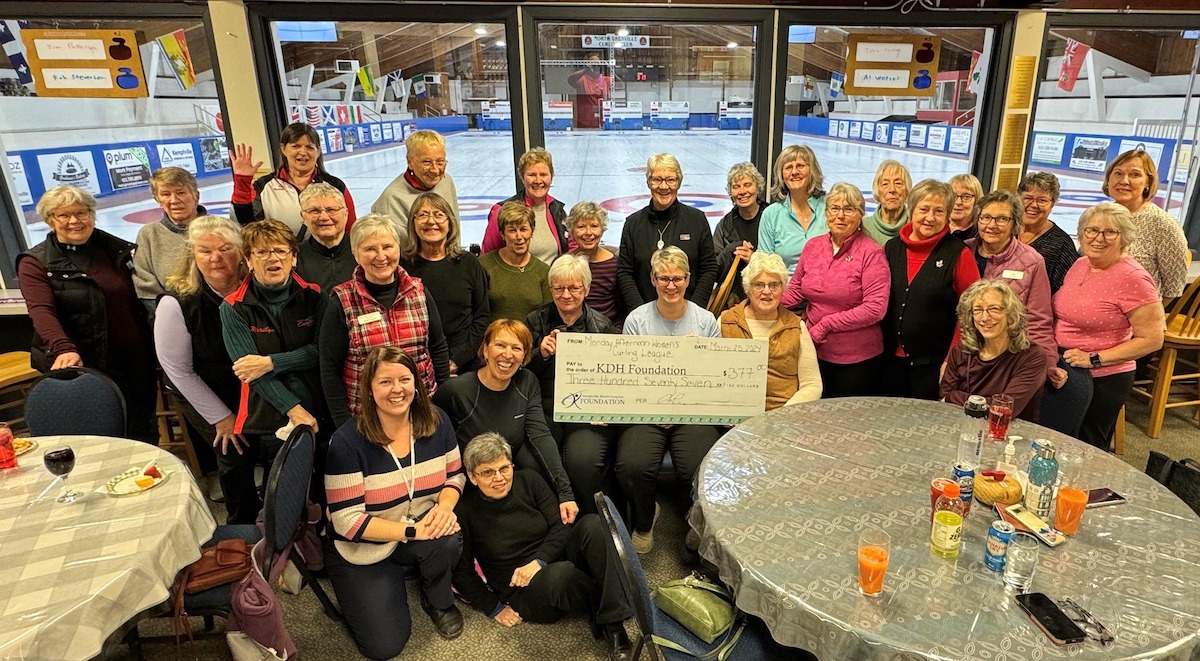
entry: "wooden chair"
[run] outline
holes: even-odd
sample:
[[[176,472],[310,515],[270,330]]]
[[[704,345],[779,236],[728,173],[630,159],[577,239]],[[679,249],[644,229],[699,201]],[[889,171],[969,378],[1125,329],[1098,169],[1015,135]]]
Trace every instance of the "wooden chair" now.
[[[719,319],[722,312],[730,307],[730,300],[733,296],[733,291],[738,273],[738,268],[742,261],[740,256],[735,255],[734,260],[729,271],[719,286],[710,296],[706,309]]]
[[[191,440],[186,419],[176,405],[174,397],[167,388],[160,369],[157,381],[156,414],[159,430],[159,447],[183,458],[187,463],[196,479],[200,479],[204,474],[201,468]]]
[[[1150,391],[1136,384],[1132,392],[1150,399],[1150,413],[1147,434],[1150,438],[1159,438],[1167,409],[1185,406],[1200,406],[1200,366],[1195,362],[1179,359],[1179,351],[1200,351],[1200,276],[1187,287],[1184,293],[1172,306],[1165,320],[1164,344],[1156,366],[1151,366],[1156,372]],[[1193,381],[1183,401],[1169,401],[1172,390],[1178,381]],[[1178,364],[1190,368],[1182,373],[1175,373]]]
[[[25,430],[24,406],[27,393],[34,380],[41,374],[30,366],[30,353],[25,351],[17,351],[0,354],[0,420],[6,421],[16,434]]]

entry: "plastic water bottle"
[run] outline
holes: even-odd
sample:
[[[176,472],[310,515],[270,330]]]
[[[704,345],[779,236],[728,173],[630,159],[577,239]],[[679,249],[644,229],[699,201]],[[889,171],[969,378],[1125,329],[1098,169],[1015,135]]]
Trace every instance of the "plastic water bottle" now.
[[[987,401],[982,395],[971,395],[964,405],[965,418],[961,424],[957,454],[956,464],[966,464],[976,468],[981,465],[984,441],[988,433],[988,408]]]
[[[1054,500],[1054,489],[1058,478],[1059,466],[1054,445],[1050,440],[1038,439],[1039,448],[1030,462],[1028,469],[1028,487],[1025,493],[1025,507],[1044,520],[1049,517]]]
[[[961,545],[961,537],[964,519],[964,505],[959,492],[959,485],[954,482],[949,482],[944,485],[942,494],[938,499],[934,508],[934,516],[931,533],[931,551],[938,556],[945,558],[953,558],[959,554]]]

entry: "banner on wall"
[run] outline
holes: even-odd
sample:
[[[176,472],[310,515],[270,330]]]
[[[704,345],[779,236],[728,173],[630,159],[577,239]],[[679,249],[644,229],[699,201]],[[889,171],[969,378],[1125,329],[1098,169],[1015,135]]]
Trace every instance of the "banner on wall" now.
[[[200,139],[200,148],[203,167],[206,172],[213,172],[218,170],[230,168],[231,164],[228,153],[228,149],[224,138],[214,137]]]
[[[1160,171],[1165,175],[1165,171],[1169,164],[1162,164],[1163,145],[1155,142],[1146,142],[1135,139],[1122,139],[1116,152],[1117,154],[1121,154],[1131,150],[1137,150],[1146,152],[1152,159]]]
[[[180,167],[194,175],[198,173],[194,151],[191,143],[170,143],[157,145],[160,167]]]
[[[113,189],[118,190],[148,185],[150,179],[151,171],[148,153],[145,147],[133,146],[120,148],[103,150],[105,163]]]
[[[1030,155],[1031,162],[1055,165],[1061,164],[1066,144],[1066,136],[1062,134],[1035,134]]]
[[[133,98],[148,96],[135,32],[131,30],[46,30],[22,29],[21,36],[26,48],[25,58],[31,70],[38,96],[51,97]]]
[[[1108,151],[1111,144],[1111,138],[1081,137],[1076,137],[1073,145],[1069,164],[1070,168],[1081,169],[1096,172],[1104,172],[1107,162]]]
[[[1061,61],[1057,85],[1061,89],[1068,92],[1072,91],[1077,80],[1086,55],[1090,51],[1090,47],[1075,40],[1068,38],[1064,54]]]
[[[187,90],[192,88],[196,83],[196,77],[192,59],[187,44],[183,28],[172,33],[161,36],[157,40],[171,65],[172,71],[183,89]]]
[[[99,195],[101,191],[95,163],[91,151],[73,151],[38,155],[37,159],[45,191],[64,184],[74,186],[87,191],[93,195]]]
[[[32,205],[33,201],[23,162],[20,156],[8,155],[8,163],[11,176],[16,189],[17,197],[20,205],[25,206]]]

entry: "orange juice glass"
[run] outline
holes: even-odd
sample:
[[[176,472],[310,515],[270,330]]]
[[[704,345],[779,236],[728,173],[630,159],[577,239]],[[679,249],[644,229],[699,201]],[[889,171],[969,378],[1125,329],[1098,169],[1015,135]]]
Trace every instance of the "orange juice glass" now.
[[[1065,534],[1072,535],[1077,532],[1087,503],[1088,497],[1087,493],[1078,487],[1064,486],[1058,489],[1055,505],[1055,517],[1054,524],[1056,529]]]
[[[890,535],[882,530],[871,528],[860,533],[857,557],[859,574],[859,588],[861,593],[867,596],[879,596],[883,590],[883,580],[887,570],[890,553]]]

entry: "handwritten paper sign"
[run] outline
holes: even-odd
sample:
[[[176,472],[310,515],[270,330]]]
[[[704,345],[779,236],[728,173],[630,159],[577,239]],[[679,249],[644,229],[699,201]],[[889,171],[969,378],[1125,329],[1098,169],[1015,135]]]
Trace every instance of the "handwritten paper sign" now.
[[[21,31],[21,37],[26,46],[27,59],[38,95],[46,97],[145,97],[147,93],[136,35],[133,30],[52,30],[28,29]]]
[[[585,422],[687,424],[735,424],[765,411],[767,342],[762,340],[685,337],[634,336],[570,333],[559,335],[555,376],[555,422]]]
[[[846,94],[881,96],[932,96],[939,68],[940,50],[940,38],[931,36],[896,34],[852,34],[848,40],[849,50],[845,88]]]

